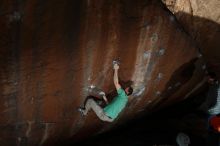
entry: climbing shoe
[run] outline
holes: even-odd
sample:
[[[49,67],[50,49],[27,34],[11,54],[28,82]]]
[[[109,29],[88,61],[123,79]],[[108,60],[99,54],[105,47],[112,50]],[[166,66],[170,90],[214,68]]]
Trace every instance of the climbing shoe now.
[[[79,106],[78,110],[82,116],[85,116],[84,111],[86,110],[84,108],[80,107]]]

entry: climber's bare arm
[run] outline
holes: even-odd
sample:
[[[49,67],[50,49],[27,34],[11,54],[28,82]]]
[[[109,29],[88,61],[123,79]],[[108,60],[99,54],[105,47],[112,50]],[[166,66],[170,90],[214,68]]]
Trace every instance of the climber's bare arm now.
[[[118,79],[118,75],[119,65],[118,64],[114,64],[114,84],[117,90],[121,88],[121,84],[120,86]]]

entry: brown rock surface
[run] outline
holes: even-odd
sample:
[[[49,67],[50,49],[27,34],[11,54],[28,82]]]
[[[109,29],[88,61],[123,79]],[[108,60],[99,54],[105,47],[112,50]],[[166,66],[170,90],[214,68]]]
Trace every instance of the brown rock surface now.
[[[217,72],[219,79],[220,77],[220,23],[220,1],[218,0],[166,0],[162,0],[173,13],[177,18],[178,20],[189,34],[191,35],[196,42],[198,46],[201,50],[207,60],[208,64],[209,67],[216,72]]]
[[[0,19],[0,90],[1,94],[0,103],[0,144],[7,146],[52,145],[68,138],[75,140],[87,137],[107,130],[141,114],[145,114],[182,100],[202,81],[204,74],[203,62],[198,50],[193,41],[177,22],[175,18],[164,6],[160,1],[150,0],[141,0],[137,1],[129,0],[107,0],[103,1],[97,0],[47,0],[15,1],[1,0],[0,5],[1,14]],[[88,87],[94,85],[108,93],[114,90],[112,68],[113,59],[119,59],[121,63],[119,74],[121,81],[133,81],[134,92],[126,108],[117,120],[113,123],[105,123],[101,121],[91,112],[88,116],[83,118],[75,108],[81,106],[88,95]]]

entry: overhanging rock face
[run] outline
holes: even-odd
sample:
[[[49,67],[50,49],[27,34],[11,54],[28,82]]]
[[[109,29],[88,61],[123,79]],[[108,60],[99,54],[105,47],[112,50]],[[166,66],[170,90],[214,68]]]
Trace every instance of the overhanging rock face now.
[[[220,78],[220,52],[219,48],[220,44],[219,37],[220,39],[220,8],[219,10],[220,5],[220,1],[218,0],[213,0],[209,1],[203,0],[183,0],[185,1],[179,0],[162,0],[173,13],[184,28],[192,37],[194,39],[201,51],[204,55],[204,57],[207,61],[208,67],[216,73],[218,78]]]
[[[160,1],[142,0],[137,1],[127,0],[101,0],[81,0],[75,1],[71,0],[57,1],[48,0],[16,1],[18,2],[2,0],[0,4],[1,15],[0,20],[0,52],[0,71],[0,89],[1,93],[0,106],[0,112],[1,136],[0,143],[5,146],[17,145],[21,146],[32,145],[43,145],[48,146],[68,138],[74,140],[81,139],[107,130],[141,114],[148,113],[187,98],[189,93],[202,81],[205,69],[201,56],[190,37],[185,33],[172,14],[163,5]],[[99,120],[91,111],[87,117],[83,117],[76,111],[77,107],[81,106],[88,95],[88,88],[92,85],[104,90],[107,94],[114,90],[113,80],[112,63],[114,59],[120,60],[120,66],[119,75],[122,82],[133,82],[134,92],[127,106],[114,123],[105,123]]]

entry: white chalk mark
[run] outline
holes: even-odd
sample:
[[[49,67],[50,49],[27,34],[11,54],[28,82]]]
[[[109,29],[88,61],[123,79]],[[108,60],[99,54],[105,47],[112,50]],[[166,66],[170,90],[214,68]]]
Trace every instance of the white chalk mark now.
[[[163,73],[159,73],[157,78],[159,79],[157,80],[161,80],[163,77]]]
[[[9,15],[9,20],[10,22],[15,21],[17,21],[21,19],[21,14],[19,12],[15,11],[13,14]]]
[[[40,145],[44,145],[43,144],[46,140],[48,137],[49,127],[49,123],[45,123],[45,127],[44,134],[41,140]]]
[[[147,59],[150,55],[151,51],[145,51],[144,54],[144,59]]]
[[[34,97],[32,97],[31,100],[31,104],[35,103],[34,102]]]
[[[90,88],[93,89],[97,86],[94,85],[90,85]]]
[[[12,108],[8,108],[1,112],[3,113],[13,110],[17,109],[15,108],[17,107],[10,107]]]
[[[144,90],[145,92],[145,87],[143,87],[140,89],[136,91],[138,92],[134,93],[134,96],[141,96],[139,95],[143,94]]]
[[[28,122],[28,127],[25,134],[27,138],[28,137],[30,136],[31,129],[33,122],[34,121],[28,121],[27,124]]]
[[[204,70],[206,69],[206,65],[204,64],[202,67],[203,71]]]
[[[149,100],[148,103],[149,104],[153,101]]]
[[[201,58],[203,56],[200,52],[198,55],[198,58]]]
[[[18,146],[20,145],[22,139],[20,138],[22,137],[18,137],[17,142],[18,140]]]
[[[158,90],[156,93],[156,96],[160,96],[161,94],[160,90],[159,92]]]
[[[165,54],[165,49],[161,48],[158,52],[159,56],[161,56]]]
[[[181,85],[181,82],[178,82],[173,86],[178,87]]]
[[[170,86],[169,85],[168,90],[171,90],[172,88],[172,86]]]

